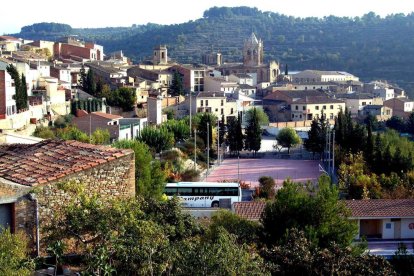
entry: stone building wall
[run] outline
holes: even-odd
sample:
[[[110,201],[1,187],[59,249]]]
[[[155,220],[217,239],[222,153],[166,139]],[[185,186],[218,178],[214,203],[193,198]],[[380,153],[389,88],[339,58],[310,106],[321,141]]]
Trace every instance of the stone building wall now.
[[[47,246],[42,241],[44,234],[43,228],[50,222],[53,217],[62,207],[67,206],[72,199],[72,193],[65,190],[65,183],[70,183],[71,188],[84,187],[84,191],[89,195],[99,194],[104,199],[110,200],[116,198],[123,198],[135,196],[135,162],[134,153],[131,154],[121,157],[88,169],[79,169],[79,171],[61,178],[53,180],[40,186],[31,188],[36,195],[38,203],[40,234],[40,251],[43,253]],[[27,197],[23,197],[15,203],[16,230],[24,230],[31,240],[34,249],[35,241],[35,201],[30,201]]]

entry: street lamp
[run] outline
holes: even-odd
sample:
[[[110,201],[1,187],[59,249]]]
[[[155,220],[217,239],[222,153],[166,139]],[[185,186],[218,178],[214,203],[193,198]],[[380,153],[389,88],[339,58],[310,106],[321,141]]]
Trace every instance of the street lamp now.
[[[217,120],[217,164],[220,164],[220,131],[219,120]]]
[[[194,169],[196,172],[197,168],[196,162],[197,158],[197,153],[196,138],[196,129],[194,129]]]
[[[207,121],[207,166],[206,179],[207,181],[207,177],[209,172],[209,149],[210,151],[209,144],[209,124]]]
[[[92,98],[88,98],[89,110],[89,143],[92,143],[91,138],[91,121],[92,111],[91,106]]]

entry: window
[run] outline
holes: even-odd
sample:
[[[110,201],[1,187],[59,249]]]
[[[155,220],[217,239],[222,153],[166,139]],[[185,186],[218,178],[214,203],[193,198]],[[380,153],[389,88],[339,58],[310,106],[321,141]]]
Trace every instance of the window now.
[[[330,113],[330,119],[334,119],[334,114],[332,113]]]
[[[233,114],[234,110],[233,112],[233,108],[231,108],[230,113],[231,114]]]
[[[362,102],[362,106],[365,106],[366,104],[366,102]]]
[[[298,105],[296,105],[295,108],[295,110],[298,110]]]
[[[324,105],[323,107],[324,111],[326,109],[326,105]]]
[[[319,106],[315,106],[315,109],[318,110],[319,110]]]
[[[218,108],[217,109],[216,107],[215,112],[218,112]]]
[[[224,104],[224,100],[222,98],[221,102],[221,106],[225,105]]]
[[[300,113],[299,118],[302,119],[302,115]]]
[[[177,189],[177,193],[181,196],[192,196],[192,188],[188,187],[180,187],[178,188]]]
[[[292,120],[294,118],[294,114],[292,114]]]
[[[208,106],[208,100],[206,100],[206,106]]]
[[[225,114],[224,113],[224,109],[222,107],[221,109],[221,115]]]
[[[393,228],[392,227],[392,224],[390,223],[386,223],[386,227],[384,228],[389,229]]]
[[[202,101],[201,99],[200,104],[203,108],[203,100]]]
[[[332,105],[330,105],[330,109],[334,109],[334,106]]]
[[[303,105],[302,110],[306,110],[306,106],[304,106]]]

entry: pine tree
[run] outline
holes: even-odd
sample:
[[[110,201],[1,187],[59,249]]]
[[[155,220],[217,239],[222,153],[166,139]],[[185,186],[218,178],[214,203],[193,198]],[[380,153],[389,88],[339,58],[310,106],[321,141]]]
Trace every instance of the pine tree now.
[[[257,114],[256,108],[253,108],[251,116],[249,118],[246,129],[245,144],[245,149],[250,151],[254,151],[254,155],[256,155],[257,151],[260,149],[261,145],[261,138],[262,132],[259,121],[259,118]]]
[[[312,121],[311,128],[308,132],[308,139],[305,141],[304,145],[306,149],[307,150],[313,153],[313,156],[317,153],[321,154],[323,152],[325,144],[326,137],[325,133],[323,133],[321,126],[319,122],[315,117]]]

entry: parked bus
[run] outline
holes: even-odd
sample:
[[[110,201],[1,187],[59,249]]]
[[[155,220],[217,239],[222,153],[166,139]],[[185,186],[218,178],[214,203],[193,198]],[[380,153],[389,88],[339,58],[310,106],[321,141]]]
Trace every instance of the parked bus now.
[[[220,199],[230,199],[230,203],[241,201],[242,194],[240,184],[238,183],[205,182],[179,182],[177,183],[167,183],[165,190],[165,194],[170,198],[174,196],[178,197],[182,200],[183,206],[188,207],[219,207]]]

